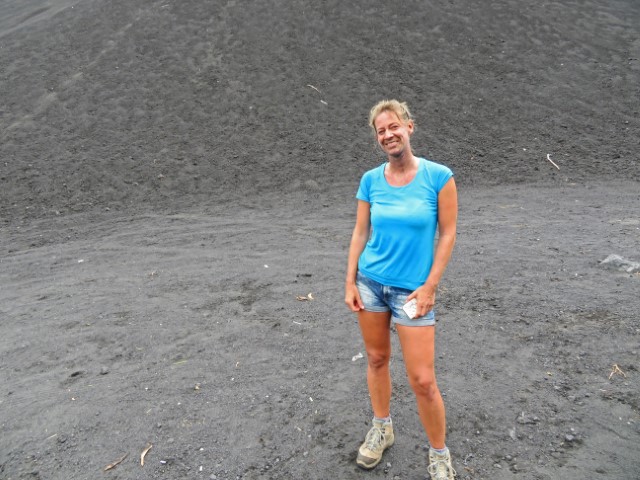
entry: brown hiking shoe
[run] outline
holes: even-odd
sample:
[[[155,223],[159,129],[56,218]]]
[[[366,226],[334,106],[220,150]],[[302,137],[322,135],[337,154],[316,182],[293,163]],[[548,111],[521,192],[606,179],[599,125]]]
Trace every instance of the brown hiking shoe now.
[[[445,454],[439,454],[432,449],[429,449],[429,461],[428,472],[430,475],[431,480],[454,480],[456,473],[452,466],[450,454],[448,448]]]
[[[391,422],[385,423],[373,419],[373,426],[369,431],[366,436],[364,443],[360,446],[356,462],[359,467],[366,469],[372,469],[381,461],[384,450],[393,445],[394,439],[393,428]]]

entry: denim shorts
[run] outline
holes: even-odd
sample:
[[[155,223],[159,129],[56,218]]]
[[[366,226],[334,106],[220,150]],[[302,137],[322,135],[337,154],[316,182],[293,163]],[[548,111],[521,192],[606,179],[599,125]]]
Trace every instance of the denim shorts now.
[[[365,310],[371,312],[391,312],[392,321],[403,326],[431,326],[435,325],[435,317],[434,310],[429,311],[425,316],[412,319],[406,314],[402,308],[406,302],[406,298],[412,293],[412,290],[396,287],[382,285],[357,271],[356,284]]]

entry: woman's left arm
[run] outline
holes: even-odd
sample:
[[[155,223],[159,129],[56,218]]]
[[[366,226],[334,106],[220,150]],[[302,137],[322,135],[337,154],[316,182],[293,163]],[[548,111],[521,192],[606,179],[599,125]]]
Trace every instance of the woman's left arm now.
[[[437,287],[450,259],[456,239],[456,231],[458,207],[457,196],[457,191],[454,179],[452,176],[438,194],[438,225],[439,237],[431,270],[425,284],[412,293],[407,299],[417,298],[417,317],[424,315],[432,309],[435,303],[435,295]]]

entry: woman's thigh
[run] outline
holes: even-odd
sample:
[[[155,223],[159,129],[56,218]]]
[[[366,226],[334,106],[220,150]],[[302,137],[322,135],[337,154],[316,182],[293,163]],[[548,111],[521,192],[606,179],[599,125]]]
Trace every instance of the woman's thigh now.
[[[434,360],[435,342],[435,326],[425,326],[409,327],[396,324],[397,329],[407,373],[411,380],[435,380]]]
[[[381,355],[389,357],[391,352],[390,327],[390,322],[391,312],[372,312],[364,310],[358,313],[359,324],[367,353],[369,356],[376,355]]]

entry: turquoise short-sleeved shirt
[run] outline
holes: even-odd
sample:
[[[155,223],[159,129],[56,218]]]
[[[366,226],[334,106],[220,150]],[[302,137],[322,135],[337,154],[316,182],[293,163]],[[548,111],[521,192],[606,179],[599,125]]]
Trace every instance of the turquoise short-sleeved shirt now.
[[[399,287],[414,290],[424,284],[429,274],[433,261],[435,235],[438,217],[438,194],[453,174],[450,168],[420,157],[417,175],[409,184],[399,187],[389,185],[384,175],[385,163],[365,173],[362,178],[356,197],[370,204],[371,235],[359,259],[358,268],[360,272],[383,285]]]

